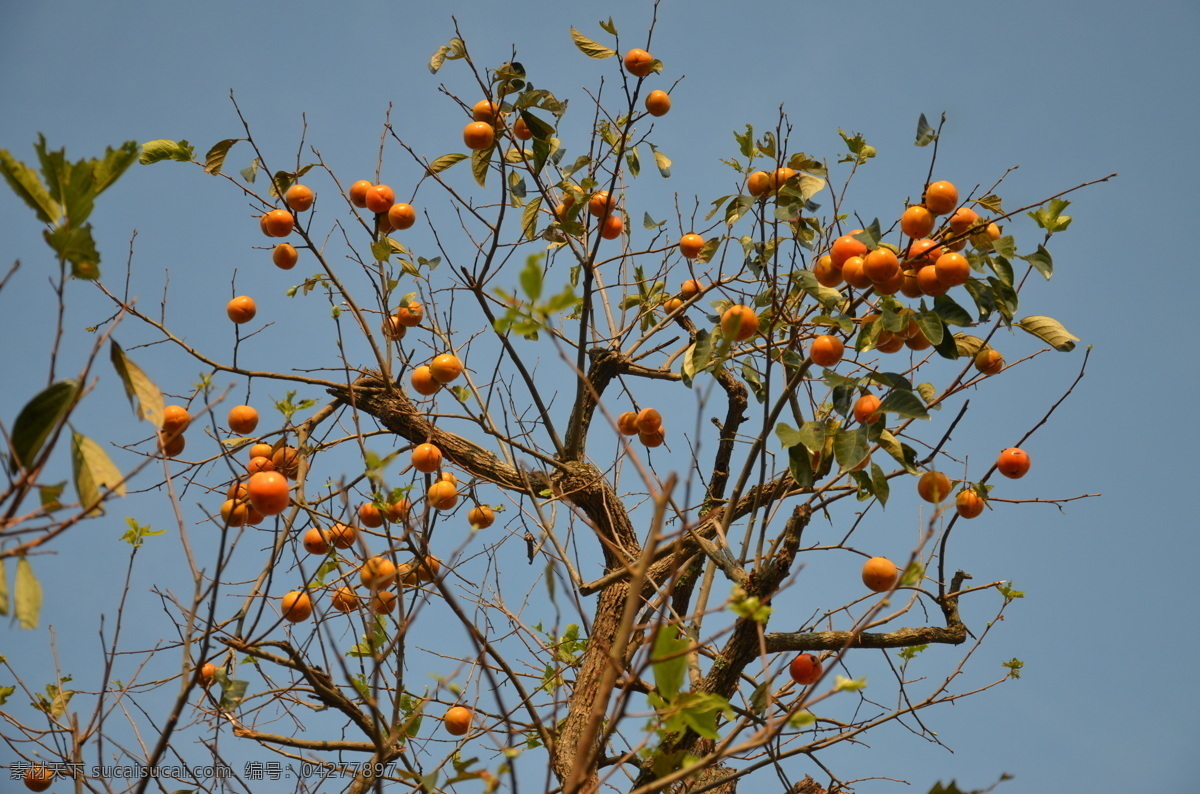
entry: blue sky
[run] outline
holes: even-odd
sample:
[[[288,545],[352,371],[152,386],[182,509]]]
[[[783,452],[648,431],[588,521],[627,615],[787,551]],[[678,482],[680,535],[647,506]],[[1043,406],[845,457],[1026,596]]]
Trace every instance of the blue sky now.
[[[972,420],[956,439],[987,451],[1010,445],[1068,387],[1088,344],[1094,348],[1084,381],[1029,445],[1035,468],[1012,492],[1016,498],[1105,494],[1066,506],[1010,506],[958,531],[959,554],[979,580],[1010,579],[1026,593],[981,652],[988,675],[1013,655],[1026,661],[1021,680],[927,715],[952,754],[894,728],[834,758],[842,775],[904,777],[913,788],[873,780],[859,791],[925,791],[937,778],[984,787],[1005,771],[1018,777],[1000,791],[1189,790],[1200,767],[1194,752],[1197,639],[1185,600],[1200,550],[1191,503],[1197,435],[1185,397],[1196,390],[1189,256],[1179,229],[1193,203],[1197,163],[1200,7],[1193,3],[1006,3],[1002,5],[762,2],[754,4],[668,1],[661,6],[652,49],[667,67],[655,88],[681,78],[655,136],[675,164],[669,182],[644,172],[638,183],[640,207],[673,219],[675,192],[682,210],[735,190],[734,174],[717,159],[735,156],[734,129],[773,127],[781,103],[794,126],[792,148],[831,159],[841,151],[838,128],[862,133],[878,151],[847,195],[866,217],[890,218],[925,177],[929,152],[912,147],[917,116],[948,114],[936,174],[973,187],[1017,166],[1000,191],[1014,207],[1116,171],[1118,179],[1070,195],[1073,226],[1053,240],[1056,276],[1023,294],[1022,314],[1052,314],[1083,340],[1074,353],[1043,357],[1005,383],[972,396]],[[128,139],[187,138],[199,151],[243,131],[229,100],[230,89],[276,169],[296,160],[303,112],[308,139],[344,182],[373,175],[387,105],[399,135],[426,157],[460,150],[461,112],[437,87],[472,98],[477,90],[456,63],[432,77],[424,65],[453,32],[452,12],[478,64],[507,61],[513,44],[533,81],[586,106],[582,89],[606,74],[612,92],[615,64],[587,60],[570,44],[570,24],[601,40],[597,19],[613,17],[625,47],[643,44],[649,3],[448,3],[436,11],[413,3],[121,3],[8,3],[0,15],[0,146],[29,162],[38,132],[73,157],[90,156]],[[336,348],[288,314],[305,306],[282,294],[301,276],[267,269],[250,206],[226,185],[180,163],[134,168],[99,201],[93,218],[107,282],[118,287],[134,230],[134,283],[140,306],[157,308],[170,269],[170,319],[186,339],[217,354],[229,351],[233,333],[218,310],[233,290],[252,293],[279,326],[243,352],[254,367],[324,366]],[[19,258],[23,267],[0,295],[0,360],[11,375],[0,392],[0,415],[7,424],[45,377],[51,259],[33,215],[9,191],[0,191],[0,266]],[[117,576],[102,560],[123,560],[115,541],[126,513],[168,524],[151,495],[117,508],[34,562],[47,584],[46,619],[71,655],[95,652],[96,613],[71,603],[105,603]],[[104,370],[80,428],[106,442],[140,437],[115,377]],[[68,371],[93,341],[84,330],[112,311],[90,286],[75,282],[68,289]],[[142,348],[137,359],[167,392],[186,394],[201,368],[160,347]],[[46,625],[32,633],[0,628],[0,649],[18,665],[43,663]],[[919,526],[916,501],[888,508],[888,520],[900,525],[888,553],[903,554]],[[394,144],[387,149],[383,174],[405,198],[417,171]],[[179,548],[166,540],[145,554],[177,565]],[[158,615],[146,579],[136,591],[150,621]],[[130,327],[118,335],[127,349],[152,337]],[[799,603],[818,588],[802,579],[792,593]],[[249,150],[235,147],[229,161],[243,167]]]

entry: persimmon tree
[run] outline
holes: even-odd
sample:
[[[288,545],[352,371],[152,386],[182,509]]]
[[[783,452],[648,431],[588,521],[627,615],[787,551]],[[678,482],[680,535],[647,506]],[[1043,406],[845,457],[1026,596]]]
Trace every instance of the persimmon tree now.
[[[168,345],[206,374],[177,407],[161,408],[169,373],[143,373],[122,350],[117,371],[161,434],[126,446],[117,463],[163,462],[153,493],[172,502],[193,588],[164,585],[155,593],[174,624],[155,648],[106,647],[101,687],[66,699],[35,695],[32,671],[9,670],[36,698],[33,716],[5,705],[3,737],[24,763],[127,764],[140,768],[224,763],[231,751],[329,777],[330,790],[444,790],[653,791],[848,790],[859,775],[824,761],[825,751],[893,721],[936,743],[923,712],[991,689],[1020,674],[1016,658],[969,687],[963,675],[1018,592],[1005,581],[975,581],[953,541],[961,522],[1022,509],[994,478],[997,450],[957,449],[953,431],[973,419],[967,396],[1078,340],[1055,319],[1020,315],[1020,297],[1052,276],[1051,237],[1069,227],[1064,194],[1004,199],[1004,174],[941,174],[936,155],[942,128],[919,118],[915,153],[930,163],[924,184],[898,186],[882,220],[847,205],[847,189],[877,153],[860,134],[841,133],[846,150],[831,156],[799,152],[786,114],[768,131],[739,128],[725,160],[739,190],[669,207],[646,206],[638,186],[669,176],[673,164],[656,142],[654,121],[670,111],[671,69],[654,58],[651,38],[627,48],[608,21],[609,45],[570,31],[609,87],[571,100],[571,115],[589,119],[587,135],[567,135],[568,101],[551,75],[528,74],[517,59],[486,69],[457,34],[430,59],[430,71],[454,70],[458,88],[442,90],[464,110],[463,153],[417,152],[390,118],[384,125],[375,175],[334,173],[316,147],[258,140],[235,102],[240,131],[198,155],[185,140],[143,143],[141,163],[175,160],[195,167],[179,179],[222,179],[268,239],[250,254],[277,274],[298,308],[271,318],[235,289],[226,313],[237,326],[232,350],[176,333],[168,310],[155,316],[124,285],[95,281],[114,309],[97,334],[139,323],[139,338]],[[323,323],[338,342],[335,357],[283,372],[243,364],[291,325]],[[1079,362],[1010,446],[1022,449],[1084,374]],[[850,570],[845,587],[806,591],[804,608],[779,609],[815,570]],[[181,786],[258,790],[248,767],[226,778],[174,773]],[[70,767],[84,791],[144,790],[155,783],[93,774]],[[885,510],[898,492],[921,494],[926,509]],[[1023,475],[1030,461],[1006,450],[1003,474]],[[115,510],[117,491],[100,489],[96,500]],[[147,532],[130,535],[131,567]],[[251,165],[238,173],[226,167],[240,153]],[[10,442],[15,470],[28,457]],[[0,555],[21,541],[3,534]]]

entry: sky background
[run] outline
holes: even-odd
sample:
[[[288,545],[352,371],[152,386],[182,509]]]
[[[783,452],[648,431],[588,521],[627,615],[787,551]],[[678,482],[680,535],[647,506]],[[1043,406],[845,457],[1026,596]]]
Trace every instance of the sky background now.
[[[954,440],[987,451],[1011,445],[1069,385],[1088,345],[1094,348],[1084,381],[1029,445],[1034,471],[1010,491],[1017,498],[1104,494],[1066,506],[1009,506],[957,531],[957,550],[979,582],[1005,578],[1027,593],[981,651],[987,678],[1014,655],[1026,662],[1021,680],[924,716],[953,754],[891,727],[834,759],[844,777],[888,776],[913,783],[865,782],[859,791],[925,791],[939,778],[981,788],[1005,772],[1017,777],[999,791],[1193,790],[1198,772],[1195,661],[1200,648],[1192,609],[1184,605],[1200,548],[1192,504],[1197,434],[1189,413],[1162,396],[1193,394],[1197,386],[1190,258],[1181,242],[1198,172],[1194,135],[1200,121],[1200,6],[1193,2],[1008,3],[997,5],[793,2],[724,3],[670,0],[662,4],[651,50],[667,67],[652,87],[675,86],[671,113],[656,123],[656,140],[675,163],[670,181],[643,171],[634,219],[646,208],[659,219],[677,192],[682,213],[736,189],[736,176],[717,159],[737,156],[732,130],[773,128],[781,104],[794,125],[792,148],[832,159],[843,151],[837,129],[863,133],[880,155],[861,170],[848,198],[866,217],[895,218],[906,195],[919,194],[930,151],[912,147],[917,117],[947,115],[935,177],[985,186],[1016,165],[999,192],[1015,207],[1117,171],[1118,179],[1071,194],[1072,228],[1052,240],[1056,276],[1022,294],[1022,314],[1052,314],[1083,341],[1074,353],[1043,357],[972,399],[971,421]],[[304,113],[308,139],[344,183],[374,176],[384,112],[416,151],[428,157],[460,150],[461,112],[437,87],[474,98],[479,90],[455,62],[433,77],[425,64],[458,24],[477,63],[492,67],[510,58],[514,44],[532,82],[579,101],[603,74],[613,91],[616,63],[588,60],[570,43],[569,25],[607,43],[596,21],[613,17],[625,48],[643,45],[651,5],[449,2],[437,9],[418,3],[13,3],[0,9],[0,144],[29,163],[37,133],[76,159],[130,139],[187,138],[200,155],[217,140],[244,135],[229,98],[231,89],[273,169],[294,165]],[[106,282],[119,286],[134,230],[133,279],[141,307],[157,307],[169,269],[169,319],[180,335],[218,355],[229,351],[233,333],[219,309],[234,290],[257,296],[262,315],[279,319],[275,332],[243,350],[249,367],[323,366],[335,350],[331,341],[294,322],[303,305],[283,295],[307,271],[270,269],[248,202],[192,165],[135,166],[99,200],[92,216]],[[74,655],[95,652],[96,605],[108,603],[125,556],[115,542],[127,513],[170,522],[147,498],[73,533],[34,563],[48,590],[41,629],[0,628],[0,651],[20,667],[44,663],[48,623]],[[54,300],[47,282],[53,262],[34,215],[7,190],[0,190],[0,265],[23,264],[2,294],[0,415],[7,424],[44,381]],[[106,443],[147,434],[132,418],[116,377],[105,369],[79,428]],[[71,283],[64,369],[73,373],[93,339],[82,330],[109,316],[112,307],[87,284]],[[186,394],[201,368],[161,346],[140,349],[137,360],[167,393]],[[418,173],[402,149],[388,146],[383,175],[405,199]],[[916,502],[889,507],[888,518],[901,526],[887,553],[904,555],[919,525]],[[117,335],[127,349],[153,338],[129,324]],[[241,169],[251,156],[241,143],[228,162]],[[1032,338],[1012,338],[1013,350],[1035,350]],[[1013,224],[1033,241],[1032,222]],[[143,588],[144,609],[159,609]]]

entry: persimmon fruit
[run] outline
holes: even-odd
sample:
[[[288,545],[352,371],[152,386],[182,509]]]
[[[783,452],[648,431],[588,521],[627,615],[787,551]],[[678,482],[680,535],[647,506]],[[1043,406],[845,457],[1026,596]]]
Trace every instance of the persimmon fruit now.
[[[758,317],[751,307],[739,304],[730,307],[722,315],[720,323],[723,335],[736,341],[745,341],[754,336],[758,331]]]
[[[363,526],[370,528],[378,528],[382,526],[384,522],[384,515],[377,505],[372,502],[367,502],[360,505],[357,511],[358,522]]]
[[[820,679],[822,672],[822,665],[813,654],[804,653],[797,656],[789,665],[789,673],[793,681],[799,685],[804,686],[812,685]]]
[[[54,780],[54,772],[47,767],[40,765],[34,765],[25,770],[24,777],[24,784],[26,788],[32,791],[39,792],[46,791],[52,784]]]
[[[290,591],[281,598],[281,608],[284,619],[294,623],[307,620],[312,615],[312,604],[310,596],[305,591]]]
[[[625,68],[631,75],[638,77],[644,77],[649,75],[652,70],[654,58],[647,50],[636,48],[628,51],[623,60]]]
[[[228,417],[228,427],[234,432],[242,434],[247,434],[253,432],[257,426],[259,418],[257,410],[248,405],[239,405],[231,408]]]
[[[979,351],[974,358],[974,366],[978,372],[986,376],[991,376],[997,374],[1004,368],[1005,364],[1003,357],[997,350],[990,348],[986,348]]]
[[[1001,452],[996,463],[998,470],[1006,477],[1013,479],[1018,479],[1024,476],[1029,470],[1031,466],[1031,460],[1027,453],[1018,448],[1008,448]]]
[[[456,706],[449,709],[443,717],[443,723],[447,732],[455,736],[462,736],[468,733],[470,729],[472,720],[472,712],[467,708],[460,706]]]
[[[633,411],[627,411],[619,415],[617,422],[618,431],[623,435],[631,436],[639,433],[638,420],[638,413]]]
[[[358,180],[351,185],[348,192],[348,197],[353,205],[360,208],[365,208],[367,191],[373,186],[373,183],[367,180]]]
[[[358,535],[357,529],[354,526],[338,522],[334,524],[329,528],[328,533],[329,542],[335,547],[339,549],[347,549],[352,547],[356,543]]]
[[[666,115],[669,111],[671,107],[671,100],[669,95],[663,90],[653,90],[647,96],[645,102],[645,106],[649,114],[656,117],[660,117]]]
[[[413,467],[423,473],[430,473],[437,470],[441,465],[443,456],[438,446],[428,443],[423,443],[414,448],[411,456]]]
[[[902,215],[900,221],[901,231],[907,236],[914,239],[925,238],[932,232],[936,221],[935,215],[922,205],[914,205],[907,208]]]
[[[295,212],[301,212],[309,210],[314,203],[315,197],[314,192],[307,186],[297,183],[290,186],[286,191],[284,195],[284,200],[288,207]]]
[[[935,215],[943,215],[951,212],[958,206],[958,190],[952,183],[944,180],[931,183],[926,189],[924,203],[927,209]]]
[[[819,335],[813,341],[810,351],[810,357],[815,365],[826,367],[831,367],[836,365],[841,359],[844,352],[844,343],[839,339],[831,335]]]
[[[983,512],[985,505],[984,501],[974,489],[965,489],[956,496],[956,512],[965,519],[971,519],[977,517]]]
[[[250,296],[238,296],[229,301],[227,305],[227,315],[231,321],[237,324],[243,324],[251,321],[256,316],[256,306],[255,302]]]
[[[395,194],[393,190],[390,186],[383,184],[374,184],[367,191],[364,199],[366,209],[377,214],[383,213],[387,213],[391,207],[395,202]]]
[[[680,240],[679,247],[682,254],[685,258],[691,259],[695,259],[699,254],[705,244],[704,238],[694,233],[684,234]]]
[[[361,603],[359,596],[351,587],[340,587],[334,593],[331,598],[331,605],[336,609],[344,613],[348,613],[357,609]]]
[[[482,121],[473,121],[465,126],[463,132],[463,139],[466,146],[473,151],[483,150],[491,147],[495,139],[495,130],[492,125]]]
[[[493,509],[486,505],[478,505],[469,511],[467,517],[469,525],[474,529],[484,529],[491,526],[495,520],[495,514]]]
[[[853,417],[861,424],[870,424],[876,422],[881,416],[879,409],[881,402],[880,398],[872,394],[864,394],[856,400],[853,406]]]
[[[293,231],[295,221],[294,216],[286,210],[280,209],[272,209],[263,216],[261,226],[267,235],[273,237],[286,237]]]
[[[415,223],[416,219],[416,214],[415,209],[410,205],[404,202],[393,204],[387,211],[387,219],[394,229],[401,230],[405,230],[412,227]]]
[[[624,231],[624,218],[618,213],[611,213],[603,218],[601,223],[600,236],[605,239],[618,239]]]
[[[416,392],[424,396],[430,396],[434,394],[441,388],[441,384],[433,375],[430,367],[426,365],[414,368],[410,378],[411,385]]]
[[[265,516],[281,514],[287,507],[290,499],[290,492],[287,479],[277,471],[261,471],[251,475],[247,483],[248,497],[253,508]]]
[[[454,354],[447,353],[436,356],[429,365],[431,375],[441,384],[451,383],[461,375],[464,369],[462,361]]]
[[[951,494],[951,481],[943,472],[929,471],[921,475],[917,486],[918,494],[924,501],[936,504],[945,500]]]
[[[609,191],[599,191],[592,195],[588,202],[588,210],[591,215],[597,217],[603,217],[609,215],[615,208],[616,198],[611,195]]]
[[[886,592],[892,589],[898,578],[899,572],[897,566],[885,557],[872,557],[864,564],[861,574],[863,583],[871,590],[875,592]]]
[[[427,501],[431,507],[440,510],[450,510],[457,504],[458,496],[457,488],[453,482],[440,480],[431,484],[427,492]]]
[[[363,586],[371,590],[378,590],[385,589],[396,581],[397,566],[389,558],[376,556],[366,559],[360,569],[360,580]]]
[[[283,270],[289,270],[293,268],[298,261],[298,252],[296,248],[289,243],[280,243],[273,248],[272,255],[272,261],[274,265]]]
[[[163,419],[161,427],[164,434],[173,435],[184,432],[190,424],[191,419],[190,414],[187,410],[181,406],[175,405],[169,405],[163,408]]]
[[[307,530],[302,538],[302,545],[309,554],[320,555],[327,554],[330,548],[330,539],[326,531],[316,527]]]
[[[847,284],[857,289],[868,289],[874,285],[870,278],[866,273],[864,267],[865,262],[863,256],[851,256],[844,261],[841,268],[841,275]]]

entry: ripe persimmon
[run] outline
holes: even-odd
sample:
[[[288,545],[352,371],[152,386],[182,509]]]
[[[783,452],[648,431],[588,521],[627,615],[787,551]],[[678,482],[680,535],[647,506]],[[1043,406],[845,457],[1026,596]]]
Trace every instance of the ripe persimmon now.
[[[925,501],[936,504],[945,500],[951,494],[951,481],[944,473],[933,471],[927,471],[920,477],[917,487],[918,495]]]
[[[385,589],[395,583],[397,570],[396,566],[389,558],[376,556],[366,559],[360,569],[360,580],[363,586],[371,590],[378,590]]]
[[[246,405],[239,405],[231,408],[228,417],[228,427],[234,432],[241,434],[247,434],[253,432],[257,426],[259,418],[257,411],[252,406]]]
[[[993,241],[999,239],[1002,235],[1002,230],[996,223],[990,223],[985,227],[985,232],[988,238]]]
[[[518,116],[512,127],[513,135],[519,140],[525,141],[534,138],[533,133],[524,120],[524,119]]]
[[[248,452],[248,458],[252,460],[257,457],[265,457],[270,458],[274,451],[271,444],[261,443],[257,443],[250,446]]]
[[[357,513],[359,523],[364,526],[370,528],[377,528],[382,526],[384,522],[384,517],[382,512],[373,502],[366,502],[359,506]]]
[[[470,510],[467,516],[468,522],[473,529],[484,529],[491,526],[494,522],[495,518],[495,514],[492,508],[486,505],[478,505]]]
[[[930,184],[926,189],[924,203],[928,210],[935,215],[941,215],[949,213],[958,206],[958,192],[956,187],[948,181],[938,181]]]
[[[904,284],[904,278],[905,272],[898,267],[892,277],[886,280],[872,283],[875,292],[882,295],[893,295],[900,291]]]
[[[352,204],[357,207],[362,208],[366,208],[366,196],[367,192],[374,184],[367,180],[358,180],[351,185],[348,192],[348,196]]]
[[[423,318],[424,312],[422,304],[414,301],[396,308],[395,315],[405,327],[414,327],[420,324]]]
[[[217,670],[216,664],[209,662],[201,666],[197,672],[197,679],[201,686],[206,687],[210,685],[215,677]]]
[[[411,455],[413,467],[423,473],[430,473],[437,470],[441,465],[443,458],[441,451],[437,446],[429,443],[422,443],[414,448]]]
[[[472,117],[474,121],[486,123],[493,126],[497,125],[502,116],[500,106],[496,103],[488,99],[484,99],[475,103],[472,108]]]
[[[861,575],[863,583],[871,590],[875,592],[886,592],[892,589],[898,578],[899,572],[897,566],[888,559],[883,557],[872,557],[864,564]]]
[[[356,543],[358,532],[354,526],[338,522],[332,525],[328,531],[328,538],[330,543],[335,547],[339,549],[347,549],[352,547]]]
[[[1004,367],[1005,363],[1001,354],[993,348],[986,348],[979,351],[974,358],[974,365],[977,371],[986,376],[991,376],[999,373]]]
[[[182,433],[187,429],[190,424],[191,419],[190,414],[186,409],[181,406],[175,405],[169,405],[164,407],[163,412],[163,419],[161,428],[164,434],[170,436]]]
[[[638,424],[638,413],[633,411],[628,411],[619,415],[617,422],[618,431],[622,434],[628,436],[637,435],[639,431]]]
[[[386,339],[393,341],[398,341],[403,339],[407,332],[407,327],[402,324],[399,318],[395,315],[390,315],[384,319],[381,328],[383,334]]]
[[[302,538],[302,544],[304,548],[308,553],[316,555],[322,555],[327,554],[330,548],[330,539],[326,531],[316,527],[307,530]]]
[[[920,287],[917,277],[917,272],[914,270],[904,270],[902,273],[902,282],[900,290],[905,296],[912,298],[920,297],[924,294]]]
[[[855,401],[853,408],[853,417],[861,424],[871,424],[878,420],[881,416],[878,410],[881,403],[880,398],[872,394],[864,394]]]
[[[681,285],[679,295],[685,300],[689,300],[699,294],[703,289],[700,283],[693,279],[687,279]]]
[[[407,586],[414,586],[422,582],[434,582],[440,570],[440,561],[434,555],[427,555],[422,558],[415,558],[410,562],[400,566],[398,574],[401,578],[401,582]]]
[[[227,317],[236,324],[243,324],[252,320],[256,314],[256,306],[255,302],[250,296],[238,296],[228,302],[227,307]]]
[[[652,407],[648,407],[641,410],[636,417],[636,424],[638,432],[651,432],[656,430],[662,426],[663,420],[660,412]]]
[[[277,471],[261,471],[251,475],[247,483],[247,488],[249,499],[255,510],[265,515],[276,515],[283,512],[287,508],[290,498],[290,492],[288,483],[285,477]]]
[[[959,253],[953,252],[948,252],[939,257],[935,264],[935,271],[940,282],[948,287],[958,286],[966,283],[970,277],[971,270],[967,259]]]
[[[876,350],[880,352],[889,354],[897,352],[904,346],[905,340],[903,336],[882,329],[877,339],[875,345]]]
[[[747,180],[747,191],[753,196],[761,196],[768,193],[771,189],[771,177],[766,171],[758,171],[751,174]]]
[[[400,498],[399,500],[392,503],[387,507],[386,513],[386,517],[389,521],[394,522],[401,521],[407,518],[411,509],[411,502],[406,498]]]
[[[941,256],[943,252],[935,240],[925,238],[912,241],[906,250],[904,268],[915,269],[935,263],[937,258]]]
[[[472,150],[483,150],[491,147],[495,139],[495,131],[492,125],[481,121],[474,121],[465,126],[463,132],[463,139],[466,146]]]
[[[275,237],[286,237],[291,233],[294,227],[294,216],[288,211],[281,209],[274,209],[264,215],[261,222],[261,227],[268,236]]]
[[[431,375],[441,384],[446,384],[454,381],[463,373],[464,366],[461,360],[453,354],[445,353],[437,356],[432,360],[429,366]]]
[[[865,272],[864,267],[865,262],[863,256],[851,256],[844,261],[841,268],[841,275],[847,284],[857,289],[868,289],[874,285],[870,278]]]
[[[978,222],[979,218],[978,214],[973,210],[967,207],[959,207],[949,219],[949,225],[952,231],[956,234],[962,234],[972,227]]]
[[[730,307],[722,315],[720,323],[723,335],[736,341],[744,341],[754,336],[758,331],[758,317],[751,307],[739,304]]]
[[[865,257],[868,252],[867,245],[851,235],[843,235],[835,240],[830,251],[830,255],[835,266],[842,267],[848,259],[854,256]]]
[[[588,202],[588,210],[591,215],[597,217],[603,217],[608,215],[615,209],[616,199],[609,191],[603,190],[597,192],[592,195]]]
[[[52,785],[54,778],[54,771],[47,767],[42,765],[34,765],[25,770],[24,777],[24,784],[30,791],[41,792],[46,790]]]
[[[886,282],[894,278],[900,271],[899,261],[896,255],[889,249],[881,247],[869,252],[864,258],[863,269],[864,274],[875,284]]]
[[[415,224],[416,216],[415,209],[410,205],[406,203],[395,203],[387,211],[387,219],[394,229],[403,230],[410,228]]]
[[[290,270],[295,266],[298,260],[298,251],[294,246],[288,243],[280,243],[273,248],[272,255],[272,260],[274,265],[283,270]]]
[[[357,593],[351,587],[340,587],[334,593],[331,598],[331,605],[336,609],[344,613],[348,613],[355,610],[359,607],[361,602]]]
[[[295,448],[288,446],[282,446],[278,449],[275,449],[271,456],[271,460],[277,470],[289,479],[294,479],[298,473],[299,463],[299,456],[298,452]]]
[[[377,214],[382,213],[387,213],[391,207],[395,202],[395,193],[388,185],[382,184],[374,184],[366,192],[364,199],[366,209]]]
[[[681,252],[684,257],[690,259],[695,259],[699,254],[705,244],[704,238],[697,234],[693,233],[684,234],[680,241],[679,246]]]
[[[907,208],[901,216],[900,223],[902,232],[909,237],[914,239],[925,238],[932,232],[936,220],[934,215],[924,205],[914,205]]]
[[[956,510],[959,515],[966,519],[971,519],[977,517],[983,512],[985,505],[984,501],[974,489],[965,489],[956,496]]]
[[[472,712],[467,708],[460,706],[456,706],[449,709],[443,717],[444,726],[447,732],[455,736],[462,736],[467,734],[470,730],[472,719]]]
[[[828,287],[835,288],[844,282],[842,269],[835,267],[830,255],[822,255],[813,266],[812,271],[818,282],[822,285]]]
[[[802,686],[808,686],[814,684],[820,679],[822,672],[822,665],[813,654],[799,654],[789,665],[789,673],[794,682]]]
[[[795,170],[788,167],[781,167],[774,170],[771,174],[771,189],[776,192],[786,184],[786,182],[796,174]]]
[[[220,513],[223,524],[230,527],[241,527],[248,523],[250,515],[250,506],[244,502],[232,499],[228,499],[221,505]]]
[[[424,396],[430,396],[434,394],[441,388],[441,384],[433,375],[430,367],[425,365],[414,368],[411,375],[410,381],[414,391]]]
[[[844,352],[844,343],[836,337],[831,335],[819,335],[813,341],[810,350],[810,357],[815,365],[826,367],[833,367],[840,361]]]
[[[645,102],[645,106],[649,114],[656,117],[660,117],[669,112],[671,105],[671,100],[669,96],[665,91],[659,90],[653,90],[647,96]]]
[[[645,431],[640,431],[638,434],[639,441],[645,446],[649,448],[655,448],[661,446],[665,441],[665,425],[660,425],[653,430]]]
[[[314,203],[315,196],[312,190],[304,185],[297,183],[289,187],[284,194],[284,200],[288,207],[295,212],[302,212],[308,210]]]
[[[381,590],[374,593],[371,602],[371,610],[375,613],[381,615],[394,611],[398,598],[394,592],[386,590]]]
[[[618,213],[614,212],[604,217],[601,223],[600,236],[605,239],[617,239],[624,231],[624,217]]]
[[[276,467],[270,458],[262,457],[254,457],[248,463],[246,469],[248,474],[252,474],[262,472],[275,471]]]
[[[625,68],[631,75],[638,77],[645,77],[652,71],[653,59],[652,55],[644,49],[635,48],[628,51],[623,60]]]
[[[938,276],[936,266],[934,265],[927,265],[918,269],[916,277],[917,283],[924,294],[933,297],[939,296],[944,294],[949,290],[949,286],[942,282]]]
[[[281,608],[284,619],[294,623],[307,620],[312,614],[312,605],[310,596],[305,591],[290,591],[281,598]]]
[[[684,301],[678,298],[671,298],[666,301],[663,306],[665,311],[670,314],[684,307]]]
[[[452,482],[440,480],[431,484],[427,492],[427,501],[431,507],[440,510],[450,510],[457,504],[458,496],[456,485]]]
[[[998,470],[1006,477],[1013,479],[1018,479],[1024,476],[1029,470],[1031,466],[1031,460],[1027,453],[1018,448],[1008,448],[1001,452],[996,463]]]

